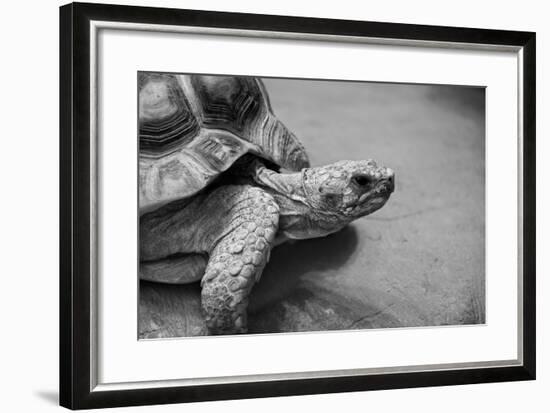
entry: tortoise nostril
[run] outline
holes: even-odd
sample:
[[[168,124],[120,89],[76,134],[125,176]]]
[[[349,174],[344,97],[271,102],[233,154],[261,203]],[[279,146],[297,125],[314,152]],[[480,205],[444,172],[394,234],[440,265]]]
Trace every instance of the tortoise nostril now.
[[[393,174],[389,176],[387,180],[388,181],[389,189],[392,193],[395,189],[395,185],[394,176]]]
[[[389,168],[386,168],[386,170],[387,180],[393,190],[394,186],[395,188],[395,175],[393,170]]]

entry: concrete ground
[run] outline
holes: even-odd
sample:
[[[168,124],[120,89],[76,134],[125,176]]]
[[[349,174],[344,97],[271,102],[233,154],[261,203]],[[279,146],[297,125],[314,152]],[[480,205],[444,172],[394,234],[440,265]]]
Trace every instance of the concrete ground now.
[[[314,166],[345,159],[374,159],[396,171],[396,191],[384,207],[372,215],[355,222],[341,232],[325,238],[285,244],[276,248],[259,284],[254,287],[249,308],[249,331],[253,333],[449,325],[483,323],[485,319],[484,158],[485,113],[483,89],[446,86],[411,85],[266,79],[266,84],[275,113],[305,144]],[[200,290],[198,285],[172,286],[142,282],[140,291],[139,332],[141,339],[206,334],[200,311]]]

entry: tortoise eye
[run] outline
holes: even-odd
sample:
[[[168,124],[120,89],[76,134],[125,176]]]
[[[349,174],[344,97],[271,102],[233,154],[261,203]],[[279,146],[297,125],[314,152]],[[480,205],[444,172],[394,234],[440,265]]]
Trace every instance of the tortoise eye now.
[[[353,182],[358,185],[358,186],[363,187],[367,186],[370,182],[371,181],[369,176],[365,175],[357,175],[352,178]]]

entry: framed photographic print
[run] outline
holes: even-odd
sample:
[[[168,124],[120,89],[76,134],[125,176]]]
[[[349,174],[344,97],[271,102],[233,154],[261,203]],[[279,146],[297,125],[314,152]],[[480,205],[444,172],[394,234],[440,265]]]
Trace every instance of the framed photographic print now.
[[[60,152],[61,156],[60,393],[61,406],[76,409],[535,379],[535,33],[93,4],[73,3],[60,8]]]

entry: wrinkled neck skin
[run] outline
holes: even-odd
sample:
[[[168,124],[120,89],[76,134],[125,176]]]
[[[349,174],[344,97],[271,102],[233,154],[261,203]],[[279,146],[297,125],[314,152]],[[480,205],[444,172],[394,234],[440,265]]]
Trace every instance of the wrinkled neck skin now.
[[[274,197],[280,208],[279,229],[279,234],[290,239],[304,239],[322,237],[338,231],[348,224],[351,220],[340,215],[315,208],[309,203],[303,184],[302,172],[290,173],[278,173],[260,165],[256,170],[252,179]]]

